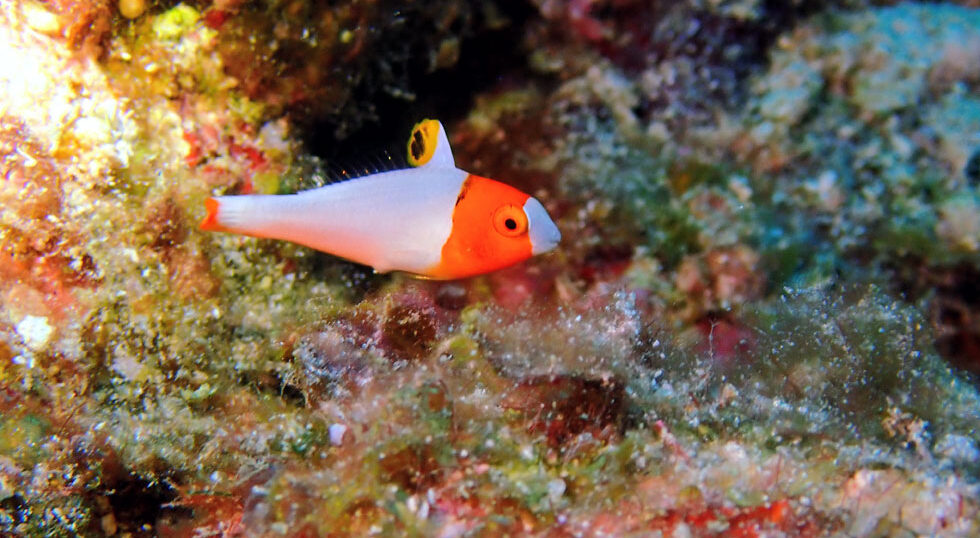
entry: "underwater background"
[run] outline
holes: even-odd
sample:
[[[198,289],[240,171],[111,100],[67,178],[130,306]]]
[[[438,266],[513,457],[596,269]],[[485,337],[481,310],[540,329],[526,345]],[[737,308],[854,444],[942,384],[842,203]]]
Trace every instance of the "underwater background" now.
[[[764,0],[307,1],[3,0],[0,4],[0,530],[2,536],[919,536],[977,536],[980,526],[980,3]],[[197,231],[206,197],[216,194],[293,192],[332,180],[338,170],[371,168],[378,151],[403,152],[411,125],[427,116],[443,120],[460,168],[514,185],[543,201],[564,235],[556,251],[502,271],[461,281],[431,282],[385,274],[284,242]]]

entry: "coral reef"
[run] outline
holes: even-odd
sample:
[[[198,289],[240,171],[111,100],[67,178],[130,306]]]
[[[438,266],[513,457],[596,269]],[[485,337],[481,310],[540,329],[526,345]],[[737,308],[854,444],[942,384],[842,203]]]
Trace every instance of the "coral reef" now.
[[[398,3],[16,1],[0,8],[0,534],[35,536],[648,535],[976,535],[980,530],[980,392],[968,372],[980,372],[978,183],[980,179],[979,20],[976,3],[682,1],[537,0],[520,9],[453,1]],[[565,238],[557,252],[490,275],[458,282],[427,282],[380,274],[292,244],[197,231],[203,199],[214,193],[281,193],[330,180],[334,152],[311,153],[324,140],[337,145],[378,121],[386,99],[430,104],[444,97],[423,81],[492,56],[519,59],[514,65],[485,61],[501,71],[445,119],[460,165],[531,192],[555,215]],[[490,45],[480,39],[503,29],[522,39]]]
[[[269,107],[267,114],[276,115],[285,110],[292,121],[305,125],[315,122],[331,124],[337,137],[346,137],[366,121],[378,121],[375,102],[387,95],[409,101],[414,98],[413,79],[436,70],[453,66],[459,57],[461,40],[499,24],[493,2],[479,7],[465,2],[445,1],[419,3],[362,1],[345,2],[335,5],[311,2],[272,1],[253,3],[233,0],[215,3],[202,14],[205,24],[218,31],[214,49],[221,55],[224,71],[233,77],[244,95]]]

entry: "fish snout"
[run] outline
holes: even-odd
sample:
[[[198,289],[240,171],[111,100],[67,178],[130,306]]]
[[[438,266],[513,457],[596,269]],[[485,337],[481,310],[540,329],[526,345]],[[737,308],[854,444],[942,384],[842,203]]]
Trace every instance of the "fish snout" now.
[[[531,196],[525,203],[523,208],[528,220],[528,234],[532,248],[532,254],[535,255],[550,251],[557,246],[561,238],[561,233],[541,203]]]

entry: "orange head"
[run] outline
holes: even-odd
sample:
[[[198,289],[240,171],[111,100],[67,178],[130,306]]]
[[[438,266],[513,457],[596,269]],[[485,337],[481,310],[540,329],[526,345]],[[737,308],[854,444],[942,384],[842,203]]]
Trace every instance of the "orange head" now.
[[[512,187],[490,179],[470,174],[464,183],[453,212],[451,234],[443,247],[440,263],[428,272],[428,276],[445,279],[461,278],[488,272],[514,264],[555,247],[560,239],[560,233],[541,204],[534,198]]]

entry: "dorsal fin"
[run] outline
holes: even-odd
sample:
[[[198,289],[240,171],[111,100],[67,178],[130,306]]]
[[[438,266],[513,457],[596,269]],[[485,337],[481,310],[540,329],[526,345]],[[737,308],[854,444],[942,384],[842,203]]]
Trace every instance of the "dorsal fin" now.
[[[279,194],[294,193],[361,178],[375,174],[409,168],[401,151],[379,150],[368,152],[355,158],[338,157],[327,160],[312,158],[306,162],[302,162],[298,167],[300,173],[294,176],[290,174],[281,178],[278,191]]]
[[[407,155],[409,164],[415,167],[424,166],[447,168],[455,168],[455,163],[445,130],[439,120],[425,119],[415,125],[409,138],[407,146]]]

